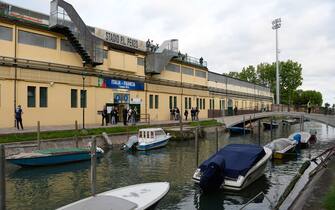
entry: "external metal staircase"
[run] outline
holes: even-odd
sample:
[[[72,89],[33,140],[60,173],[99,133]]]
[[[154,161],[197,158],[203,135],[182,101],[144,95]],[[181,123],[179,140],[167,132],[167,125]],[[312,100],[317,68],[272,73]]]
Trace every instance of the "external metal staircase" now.
[[[175,39],[164,41],[156,51],[151,53],[147,55],[146,60],[146,73],[151,74],[158,74],[162,71],[172,58],[177,57],[178,57],[178,40]]]
[[[94,66],[103,64],[103,41],[94,35],[92,33],[89,28],[84,22],[76,11],[72,5],[62,0],[54,0],[51,2],[50,13],[49,28],[53,31],[63,34],[68,40],[81,57],[84,63]]]

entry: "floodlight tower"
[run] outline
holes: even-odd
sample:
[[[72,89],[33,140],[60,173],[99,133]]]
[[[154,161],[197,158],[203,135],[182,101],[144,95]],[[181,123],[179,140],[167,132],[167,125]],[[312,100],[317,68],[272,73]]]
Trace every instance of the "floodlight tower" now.
[[[276,31],[276,104],[280,104],[280,92],[279,75],[279,70],[278,53],[279,53],[278,48],[278,30],[281,26],[281,18],[278,18],[272,21],[272,29]]]

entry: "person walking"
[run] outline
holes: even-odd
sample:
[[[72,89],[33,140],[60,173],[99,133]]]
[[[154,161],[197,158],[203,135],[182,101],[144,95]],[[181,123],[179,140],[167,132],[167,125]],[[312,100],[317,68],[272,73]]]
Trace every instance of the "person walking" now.
[[[102,124],[101,124],[103,127],[106,121],[106,127],[108,123],[107,121],[107,117],[108,113],[107,114],[107,109],[106,104],[103,108],[102,113]]]
[[[19,131],[20,127],[20,125],[22,130],[23,130],[22,117],[23,112],[21,106],[22,105],[18,105],[18,106],[15,111],[16,126]]]
[[[238,109],[236,105],[235,106],[234,111],[234,115],[238,115],[237,114]]]
[[[179,120],[180,115],[180,111],[178,107],[177,107],[175,112],[176,116],[176,119],[174,120]]]
[[[194,121],[195,119],[195,111],[194,107],[192,107],[190,113],[191,111],[191,120]]]
[[[185,118],[186,122],[187,121],[188,115],[188,110],[185,110],[184,114]]]
[[[111,112],[111,124],[114,124],[112,125],[116,124],[116,110],[114,107]]]

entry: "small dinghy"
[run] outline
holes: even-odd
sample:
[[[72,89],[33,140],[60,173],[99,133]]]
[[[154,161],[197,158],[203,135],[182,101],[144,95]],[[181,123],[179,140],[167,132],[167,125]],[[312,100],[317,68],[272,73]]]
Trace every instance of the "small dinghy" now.
[[[89,147],[83,147],[79,148],[73,147],[75,148],[62,148],[50,149],[36,150],[32,152],[26,153],[20,153],[15,155],[9,156],[6,160],[13,164],[25,167],[30,166],[41,166],[61,164],[81,161],[90,160],[91,156],[91,152]],[[97,147],[97,157],[101,157],[104,152],[101,148]]]
[[[193,176],[193,181],[199,184],[203,191],[209,191],[216,190],[222,187],[225,189],[238,191],[243,189],[252,183],[263,175],[265,170],[267,161],[271,158],[272,150],[261,146],[249,144],[231,144],[226,146],[210,157],[210,158],[203,162],[195,172]]]
[[[272,150],[274,159],[283,159],[287,158],[296,157],[297,154],[295,148],[297,144],[297,142],[284,138],[280,138],[271,142],[264,146]]]
[[[234,126],[232,127],[230,127],[229,130],[230,134],[244,134],[244,131],[246,134],[250,134],[251,133],[251,129],[250,128],[246,128]]]
[[[295,119],[283,119],[282,121],[283,125],[292,125],[297,123],[297,120]]]
[[[311,143],[315,143],[316,139],[316,132],[313,133],[313,136],[311,133],[300,131],[302,132],[296,132],[292,134],[287,138],[294,141],[298,141],[296,142],[300,143],[300,148],[308,148],[309,144]]]
[[[271,129],[271,122],[263,122],[263,125],[264,129],[268,130]],[[277,128],[278,128],[279,124],[280,123],[278,123],[274,121],[273,123],[272,121],[272,129]]]
[[[104,192],[97,195],[86,198],[57,209],[58,210],[142,210],[147,209],[155,206],[168,192],[171,185],[167,182],[158,182],[154,183],[146,183],[128,186]]]
[[[169,133],[166,134],[162,128],[147,128],[143,129],[139,129],[138,135],[131,136],[128,141],[122,148],[128,150],[135,149],[143,151],[158,148],[163,147],[167,145],[168,141],[171,137]]]

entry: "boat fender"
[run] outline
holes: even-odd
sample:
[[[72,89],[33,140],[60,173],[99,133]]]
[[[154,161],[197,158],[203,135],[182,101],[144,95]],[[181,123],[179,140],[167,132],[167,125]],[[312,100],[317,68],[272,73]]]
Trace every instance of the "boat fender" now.
[[[218,163],[214,162],[210,162],[206,168],[204,170],[200,179],[199,185],[203,192],[205,192],[216,191],[220,189],[220,187],[224,181],[224,172],[225,164],[224,160],[223,160],[220,165]]]

